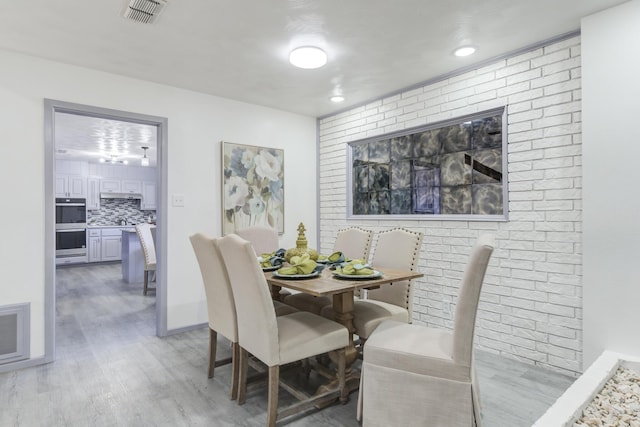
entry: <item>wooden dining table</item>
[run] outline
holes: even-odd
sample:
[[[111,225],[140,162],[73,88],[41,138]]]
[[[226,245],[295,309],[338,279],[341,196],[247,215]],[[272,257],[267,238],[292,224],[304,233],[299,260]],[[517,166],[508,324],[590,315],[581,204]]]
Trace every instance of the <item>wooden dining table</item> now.
[[[359,375],[350,368],[359,355],[354,343],[354,336],[355,330],[353,322],[354,292],[359,289],[373,289],[396,282],[418,278],[425,275],[420,272],[404,271],[382,268],[375,268],[380,272],[381,276],[369,279],[336,277],[333,270],[325,268],[318,276],[299,280],[292,278],[277,277],[271,272],[264,273],[271,288],[272,297],[277,300],[280,298],[280,292],[283,287],[316,296],[330,296],[333,300],[333,308],[335,315],[335,320],[345,326],[349,332],[349,344],[346,351],[347,385],[350,391],[359,388]]]

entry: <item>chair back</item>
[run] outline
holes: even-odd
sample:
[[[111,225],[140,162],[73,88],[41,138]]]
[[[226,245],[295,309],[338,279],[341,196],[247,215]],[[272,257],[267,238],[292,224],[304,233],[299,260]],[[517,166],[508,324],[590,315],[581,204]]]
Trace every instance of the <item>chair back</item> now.
[[[423,238],[423,233],[411,231],[403,228],[395,228],[387,231],[380,232],[374,253],[372,262],[373,268],[386,268],[400,270],[416,271],[418,260]],[[413,298],[412,281],[401,281],[372,290],[367,291],[367,298],[385,302],[405,308],[409,311],[409,321],[411,323],[413,307]]]
[[[236,310],[231,287],[226,268],[218,247],[218,239],[208,237],[200,233],[190,236],[190,240],[196,256],[200,269],[203,281],[207,303],[209,326],[232,342],[238,342]]]
[[[154,241],[151,230],[151,225],[146,223],[142,223],[135,226],[136,232],[140,241],[144,257],[145,265],[145,270],[151,270],[155,269],[156,263],[156,253],[155,248]]]
[[[251,227],[243,228],[235,231],[235,234],[248,241],[252,244],[256,254],[270,253],[275,251],[279,248],[278,231],[272,228],[264,226],[253,226]]]
[[[353,259],[362,259],[368,261],[373,233],[373,231],[364,229],[359,227],[351,227],[349,228],[338,231],[334,245],[333,252],[340,251],[348,258]]]
[[[456,307],[453,336],[453,357],[456,364],[470,367],[472,360],[474,332],[479,297],[485,274],[495,244],[493,235],[482,235],[478,239],[470,254],[464,274]]]
[[[239,345],[269,366],[279,365],[279,346],[276,316],[268,285],[257,260],[256,255],[251,243],[234,234],[229,234],[219,240],[219,248],[226,266],[232,289],[236,308],[238,328]]]

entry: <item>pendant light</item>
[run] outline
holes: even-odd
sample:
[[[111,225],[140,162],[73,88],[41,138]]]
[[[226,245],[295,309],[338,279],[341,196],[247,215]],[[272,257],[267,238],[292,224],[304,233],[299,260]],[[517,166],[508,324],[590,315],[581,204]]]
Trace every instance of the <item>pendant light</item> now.
[[[149,159],[146,154],[147,152],[146,150],[150,148],[145,146],[144,147],[140,147],[144,150],[144,156],[141,160],[141,166],[149,166]]]

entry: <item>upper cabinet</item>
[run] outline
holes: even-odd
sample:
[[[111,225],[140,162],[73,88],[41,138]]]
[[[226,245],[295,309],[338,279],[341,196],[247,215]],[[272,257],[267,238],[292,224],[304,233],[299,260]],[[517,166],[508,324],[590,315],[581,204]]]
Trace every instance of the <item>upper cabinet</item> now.
[[[104,178],[100,180],[100,193],[118,193],[122,192],[121,189],[121,180],[112,178]]]
[[[157,210],[157,199],[156,168],[101,164],[90,164],[86,162],[76,161],[56,160],[55,197],[87,198],[87,210],[99,210],[101,203],[100,193],[142,194],[140,205],[140,210]]]
[[[99,184],[100,182],[99,178],[95,177],[87,178],[87,198],[86,205],[88,210],[98,210],[100,207],[100,188]]]
[[[123,180],[121,183],[121,190],[123,193],[136,194],[140,194],[142,191],[142,185],[141,181],[135,180]]]
[[[55,182],[55,197],[82,198],[86,198],[86,178],[82,176],[76,175],[57,174]]]
[[[156,191],[157,187],[155,181],[143,181],[142,184],[142,191],[141,210],[157,210],[156,197]]]

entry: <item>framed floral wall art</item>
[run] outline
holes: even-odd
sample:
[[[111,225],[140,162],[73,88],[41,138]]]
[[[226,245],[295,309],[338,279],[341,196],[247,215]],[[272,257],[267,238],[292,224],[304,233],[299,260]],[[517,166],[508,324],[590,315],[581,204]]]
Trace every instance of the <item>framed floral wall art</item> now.
[[[223,181],[223,234],[229,234],[239,229],[257,225],[268,226],[276,229],[280,233],[284,233],[284,150],[280,149],[222,142]]]

